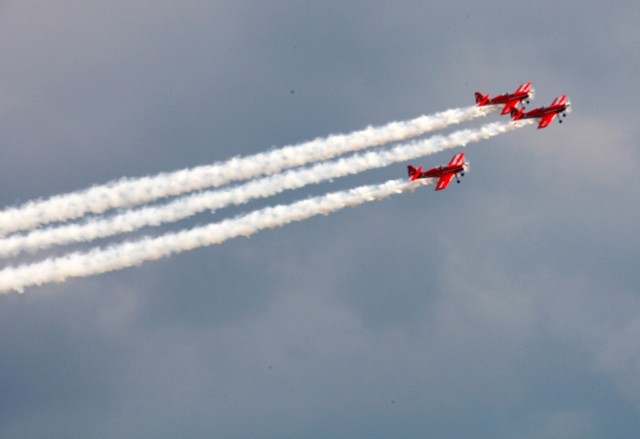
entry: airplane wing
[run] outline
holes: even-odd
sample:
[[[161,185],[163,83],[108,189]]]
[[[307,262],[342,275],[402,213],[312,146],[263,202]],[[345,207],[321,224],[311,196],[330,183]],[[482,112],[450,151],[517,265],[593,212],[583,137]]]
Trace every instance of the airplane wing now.
[[[558,105],[564,105],[566,101],[566,95],[562,95],[554,99],[554,100],[551,105],[552,107]]]
[[[541,117],[538,127],[538,129],[548,127],[556,115],[556,113],[551,113],[545,115]]]
[[[517,105],[520,101],[518,99],[514,99],[505,103],[505,105],[501,112],[501,116],[502,115],[510,113],[512,108],[516,108]]]
[[[449,166],[458,166],[463,164],[464,160],[464,152],[460,152],[462,153],[455,154],[452,158],[448,165]]]
[[[516,91],[516,93],[518,93],[529,92],[531,88],[531,82],[526,82],[528,83],[521,84]]]
[[[449,184],[453,178],[454,177],[454,173],[449,173],[441,176],[437,183],[436,187],[436,191],[445,189]]]

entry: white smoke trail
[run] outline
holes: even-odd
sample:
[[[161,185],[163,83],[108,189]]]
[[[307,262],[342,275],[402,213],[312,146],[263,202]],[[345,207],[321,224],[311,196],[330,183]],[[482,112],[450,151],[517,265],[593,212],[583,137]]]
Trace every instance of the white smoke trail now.
[[[531,119],[519,123],[495,122],[476,128],[457,131],[447,136],[436,136],[381,151],[374,151],[330,162],[320,163],[308,168],[296,169],[255,180],[236,187],[224,190],[212,191],[185,196],[163,206],[156,206],[125,212],[110,218],[92,220],[82,224],[71,224],[49,229],[35,230],[29,234],[10,236],[0,240],[0,257],[10,256],[25,250],[33,251],[57,245],[89,241],[135,230],[147,226],[155,226],[165,223],[177,221],[207,210],[215,210],[232,204],[239,205],[256,198],[265,198],[287,190],[296,189],[312,184],[402,162],[485,139],[510,131],[531,123]]]
[[[378,127],[371,127],[348,134],[340,134],[249,156],[233,158],[225,162],[135,179],[123,179],[77,192],[55,196],[48,199],[32,201],[18,207],[6,209],[0,213],[0,236],[16,231],[33,229],[39,225],[78,218],[88,213],[102,213],[113,208],[134,206],[165,197],[178,195],[200,189],[219,186],[231,182],[279,172],[285,169],[335,157],[342,154],[409,138],[451,125],[489,114],[494,108],[472,106],[444,111],[430,116],[423,116],[404,122],[394,122]]]
[[[460,130],[447,136],[436,136],[402,145],[381,151],[374,151],[330,162],[320,163],[308,168],[296,169],[255,180],[230,189],[205,192],[183,197],[165,205],[128,211],[110,218],[91,220],[87,223],[66,225],[54,228],[37,230],[25,235],[14,235],[0,240],[0,257],[10,256],[22,251],[34,251],[52,246],[77,242],[85,242],[135,230],[147,226],[155,226],[165,223],[177,221],[206,210],[214,210],[233,204],[237,205],[245,203],[252,199],[268,197],[286,190],[296,189],[311,184],[390,165],[394,163],[403,162],[451,148],[486,139],[518,128],[531,123],[531,119],[517,123],[497,122],[473,129]]]
[[[158,259],[197,248],[220,243],[234,237],[249,236],[263,229],[274,228],[322,214],[326,215],[347,207],[353,207],[371,201],[378,200],[430,183],[427,179],[410,182],[402,180],[393,180],[377,185],[369,185],[306,199],[289,205],[281,205],[262,209],[228,220],[175,233],[170,233],[154,238],[145,238],[139,241],[127,242],[102,249],[97,248],[85,253],[77,252],[31,264],[6,268],[0,271],[0,292],[7,293],[12,290],[22,292],[25,287],[55,282],[62,282],[70,278],[89,276],[139,265],[144,262]]]

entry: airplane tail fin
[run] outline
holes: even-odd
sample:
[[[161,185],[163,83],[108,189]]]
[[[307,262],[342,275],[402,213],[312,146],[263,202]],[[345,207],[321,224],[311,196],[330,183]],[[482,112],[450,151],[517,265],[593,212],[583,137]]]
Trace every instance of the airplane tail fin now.
[[[479,92],[475,92],[475,100],[478,106],[481,106],[486,105],[489,99],[489,95],[483,95],[483,94]]]
[[[510,113],[512,117],[512,120],[517,120],[521,119],[524,113],[524,108],[519,109],[514,107],[512,107]]]
[[[416,180],[420,176],[421,172],[421,167],[417,169],[410,165],[407,166],[408,176],[410,181]]]

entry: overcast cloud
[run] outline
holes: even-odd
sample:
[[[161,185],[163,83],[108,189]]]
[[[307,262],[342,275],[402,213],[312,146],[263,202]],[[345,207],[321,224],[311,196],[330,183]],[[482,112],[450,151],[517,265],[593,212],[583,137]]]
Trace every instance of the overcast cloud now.
[[[209,163],[328,135],[472,104],[475,90],[497,95],[530,80],[536,89],[535,106],[548,104],[557,95],[567,93],[574,107],[566,121],[543,130],[527,127],[465,148],[472,170],[461,183],[437,194],[428,186],[417,191],[118,272],[29,289],[23,294],[0,295],[0,437],[175,438],[391,437],[484,438],[636,438],[640,436],[640,272],[638,265],[640,202],[640,134],[637,123],[640,3],[632,1],[507,2],[342,1],[119,1],[0,2],[0,202],[8,206],[121,178],[147,175]],[[401,164],[143,232],[152,235],[208,222],[278,202],[290,202],[319,193],[402,177],[405,167]],[[418,160],[424,167],[449,161],[452,150]],[[499,118],[494,114],[464,126],[476,126]]]

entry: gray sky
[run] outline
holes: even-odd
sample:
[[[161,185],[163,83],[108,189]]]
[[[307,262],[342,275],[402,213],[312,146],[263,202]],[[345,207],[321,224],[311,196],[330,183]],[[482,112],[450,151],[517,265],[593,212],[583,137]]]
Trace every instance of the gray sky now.
[[[429,188],[118,272],[30,289],[23,295],[0,296],[0,437],[272,438],[313,437],[637,438],[640,432],[640,273],[638,269],[640,138],[637,121],[640,5],[634,1],[604,2],[431,2],[296,1],[115,1],[107,2],[0,2],[0,200],[4,206],[79,189],[125,176],[141,176],[209,163],[306,140],[471,104],[476,90],[496,95],[530,79],[536,89],[535,106],[548,104],[557,95],[567,93],[575,108],[563,124],[540,130],[529,127],[465,148],[473,169],[461,184],[436,194]],[[272,203],[293,201],[313,194],[405,176],[404,164],[310,188],[145,233],[151,234],[200,224]],[[425,166],[447,162],[450,151],[417,161]]]

